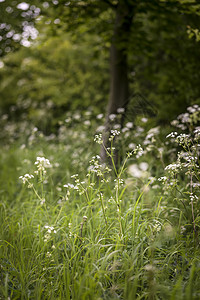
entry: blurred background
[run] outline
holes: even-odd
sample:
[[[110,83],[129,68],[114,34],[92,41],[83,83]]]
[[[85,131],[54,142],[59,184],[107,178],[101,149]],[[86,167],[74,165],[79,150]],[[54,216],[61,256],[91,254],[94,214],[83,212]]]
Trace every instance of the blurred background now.
[[[37,1],[25,2],[9,0],[0,0],[0,105],[1,123],[2,129],[10,120],[16,123],[26,120],[47,134],[57,131],[62,122],[76,111],[82,112],[89,111],[90,119],[101,113],[105,114],[109,96],[110,74],[110,50],[116,18],[116,12],[119,2],[115,0],[103,1],[90,0],[84,1]],[[122,4],[126,2],[133,10],[133,17],[131,23],[130,31],[123,35],[120,41],[126,52],[128,65],[128,79],[130,91],[129,121],[135,118],[134,114],[141,113],[149,105],[155,108],[154,123],[161,125],[166,125],[191,104],[200,104],[200,67],[199,50],[200,8],[198,2],[185,0],[173,1],[133,1],[121,1]],[[139,110],[134,108],[139,106]]]

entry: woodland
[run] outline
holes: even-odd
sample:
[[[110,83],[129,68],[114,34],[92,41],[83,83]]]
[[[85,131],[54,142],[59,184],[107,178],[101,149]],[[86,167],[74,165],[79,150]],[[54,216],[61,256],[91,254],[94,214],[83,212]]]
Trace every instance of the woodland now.
[[[200,4],[198,0],[57,0],[38,1],[0,0],[0,209],[0,299],[70,299],[75,300],[156,299],[185,300],[200,299],[200,199],[200,58]]]

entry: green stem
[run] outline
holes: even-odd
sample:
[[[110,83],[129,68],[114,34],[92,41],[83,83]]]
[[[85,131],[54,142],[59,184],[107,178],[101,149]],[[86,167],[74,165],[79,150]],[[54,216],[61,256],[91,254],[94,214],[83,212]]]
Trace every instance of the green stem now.
[[[102,209],[105,222],[105,223],[107,227],[107,220],[105,212],[105,208],[103,202],[102,194],[100,192],[100,197]]]
[[[34,192],[40,201],[42,201],[43,198],[40,197],[36,190],[34,186],[32,184],[32,188]]]

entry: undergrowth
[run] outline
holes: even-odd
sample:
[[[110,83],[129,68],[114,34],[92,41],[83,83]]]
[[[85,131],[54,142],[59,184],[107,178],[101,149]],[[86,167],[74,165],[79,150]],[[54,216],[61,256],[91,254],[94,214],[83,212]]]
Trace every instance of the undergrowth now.
[[[47,136],[33,126],[7,126],[6,143],[2,144],[1,159],[0,193],[1,197],[0,211],[1,215],[0,232],[1,239],[0,256],[0,299],[150,299],[200,299],[200,274],[199,237],[200,216],[199,211],[199,150],[200,130],[198,126],[200,110],[199,106],[194,106],[172,123],[177,130],[167,134],[167,139],[163,138],[163,131],[158,127],[150,128],[146,118],[139,119],[137,127],[128,121],[121,130],[116,120],[121,116],[112,115],[113,127],[110,137],[111,146],[106,151],[113,165],[102,164],[98,154],[103,144],[101,132],[104,128],[100,125],[103,115],[97,115],[98,126],[95,133],[96,122],[90,122],[90,112],[85,113],[84,121],[78,113],[60,123],[58,133]],[[123,159],[119,168],[114,163],[115,146],[121,151]],[[118,114],[124,114],[122,108]],[[23,128],[27,128],[22,136]]]

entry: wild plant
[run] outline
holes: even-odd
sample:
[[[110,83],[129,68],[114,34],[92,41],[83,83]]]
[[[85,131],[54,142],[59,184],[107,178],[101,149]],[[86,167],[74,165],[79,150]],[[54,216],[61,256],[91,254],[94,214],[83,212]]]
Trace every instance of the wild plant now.
[[[176,127],[177,131],[172,132],[167,135],[167,139],[170,144],[170,148],[174,147],[177,150],[176,159],[166,166],[164,176],[159,178],[158,180],[163,183],[163,188],[165,195],[171,191],[174,199],[180,202],[183,207],[179,206],[185,218],[185,228],[183,225],[182,230],[185,230],[190,227],[190,217],[187,212],[191,212],[193,232],[197,233],[199,226],[199,193],[200,181],[199,160],[200,150],[199,146],[200,138],[200,127],[198,126],[200,121],[200,108],[197,104],[191,107],[188,107],[187,112],[178,116],[176,120],[172,121],[172,125]]]
[[[37,166],[37,170],[33,172],[37,175],[38,179],[38,183],[40,184],[40,195],[39,193],[32,182],[32,180],[34,177],[34,175],[30,174],[26,174],[22,176],[18,177],[22,180],[23,184],[27,184],[27,187],[32,190],[40,202],[41,205],[45,204],[44,184],[44,182],[46,178],[46,173],[47,173],[46,169],[51,167],[49,160],[43,157],[37,157],[35,164]]]
[[[198,243],[191,245],[192,236],[181,233],[192,224],[192,229],[197,235],[199,224],[198,201],[199,172],[198,163],[199,139],[198,126],[194,121],[198,119],[197,109],[189,114],[193,121],[189,123],[187,137],[181,135],[183,129],[179,127],[176,134],[167,137],[166,143],[160,139],[160,127],[142,131],[142,125],[133,132],[130,124],[125,124],[123,133],[121,128],[113,128],[110,137],[110,147],[105,149],[112,165],[103,164],[97,154],[103,145],[101,131],[95,137],[95,145],[90,139],[96,125],[88,122],[84,125],[87,129],[84,133],[81,116],[69,116],[70,120],[61,124],[58,136],[46,137],[39,137],[37,131],[32,144],[24,142],[25,146],[18,149],[16,163],[21,169],[15,168],[14,173],[27,173],[19,178],[26,188],[17,183],[14,192],[6,193],[1,190],[2,202],[0,209],[2,220],[0,228],[1,232],[1,254],[0,297],[7,299],[81,299],[198,299],[200,290]],[[114,165],[115,142],[128,133],[124,150],[126,154],[118,168]],[[170,153],[172,146],[177,156],[174,162]],[[177,221],[173,215],[174,210],[180,215]],[[188,124],[178,118],[179,126]],[[33,169],[32,164],[33,158],[37,157]],[[77,119],[77,123],[73,124],[73,119]],[[102,114],[97,121],[102,121]],[[156,180],[157,174],[162,179]],[[146,120],[140,124],[147,124]],[[85,121],[89,121],[88,115]]]

